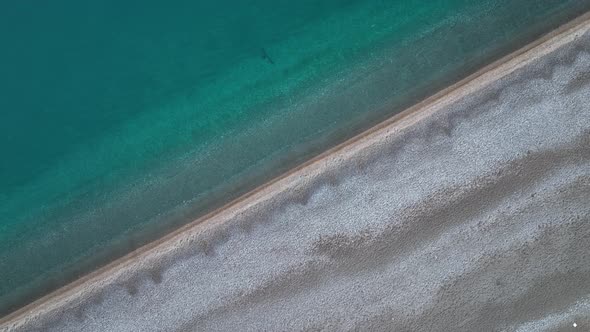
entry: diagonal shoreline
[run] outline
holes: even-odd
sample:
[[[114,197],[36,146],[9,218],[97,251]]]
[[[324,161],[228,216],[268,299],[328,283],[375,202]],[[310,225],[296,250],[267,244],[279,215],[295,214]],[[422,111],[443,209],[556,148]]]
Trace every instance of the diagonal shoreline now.
[[[115,282],[125,275],[153,265],[164,256],[172,255],[198,235],[205,232],[213,226],[221,224],[253,206],[270,199],[277,194],[288,191],[302,181],[314,177],[328,169],[351,158],[367,147],[378,143],[382,137],[393,135],[432,115],[444,107],[467,95],[484,88],[494,81],[500,79],[531,62],[567,44],[584,32],[590,30],[590,15],[586,14],[515,52],[485,67],[461,81],[353,138],[329,150],[232,202],[131,253],[92,273],[22,308],[0,320],[1,327],[17,327],[29,321],[58,309],[66,309],[81,298],[87,298],[98,291],[104,286]]]

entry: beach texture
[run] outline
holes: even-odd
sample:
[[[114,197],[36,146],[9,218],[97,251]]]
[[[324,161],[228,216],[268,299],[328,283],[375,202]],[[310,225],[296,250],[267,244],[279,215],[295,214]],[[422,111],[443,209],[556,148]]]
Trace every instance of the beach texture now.
[[[139,3],[105,0],[91,4],[74,0],[61,0],[52,3],[0,2],[0,40],[5,41],[0,57],[0,133],[0,318],[217,209],[383,121],[590,10],[590,0],[407,0],[403,1],[353,0],[160,1],[146,0]]]
[[[282,331],[286,330],[457,331],[584,331],[590,329],[590,49],[590,22],[584,21],[456,87],[405,112],[388,122],[341,146],[237,202],[100,271],[2,321],[2,331]]]

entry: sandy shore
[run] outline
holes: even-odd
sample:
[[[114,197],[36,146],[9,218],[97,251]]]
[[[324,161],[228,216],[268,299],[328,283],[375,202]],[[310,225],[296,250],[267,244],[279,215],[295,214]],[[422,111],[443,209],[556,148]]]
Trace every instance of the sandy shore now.
[[[590,328],[590,140],[590,79],[590,22],[587,15],[370,130],[350,140],[234,202],[28,306],[0,320],[2,330],[118,330],[345,330],[350,329],[393,330],[555,330],[569,327]]]

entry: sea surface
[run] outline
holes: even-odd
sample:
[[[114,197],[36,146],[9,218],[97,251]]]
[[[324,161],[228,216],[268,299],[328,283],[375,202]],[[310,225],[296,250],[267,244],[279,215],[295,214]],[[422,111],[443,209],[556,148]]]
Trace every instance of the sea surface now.
[[[478,69],[590,9],[590,0],[312,0],[124,1],[24,0],[0,3],[0,316],[13,310],[214,209]]]

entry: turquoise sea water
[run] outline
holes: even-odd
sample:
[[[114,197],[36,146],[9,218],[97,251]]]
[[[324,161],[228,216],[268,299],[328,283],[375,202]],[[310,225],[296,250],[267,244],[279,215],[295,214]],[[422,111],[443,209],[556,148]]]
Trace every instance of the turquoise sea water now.
[[[374,0],[112,1],[23,1],[0,3],[0,133],[0,313],[5,313],[191,220],[381,120],[589,9],[590,0],[476,0],[392,1]]]

